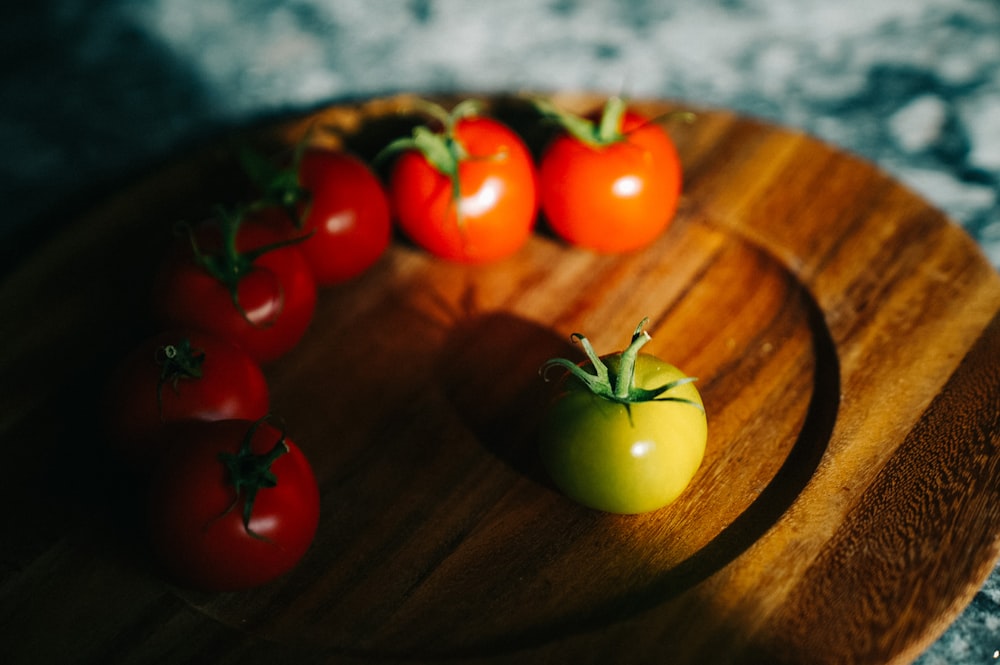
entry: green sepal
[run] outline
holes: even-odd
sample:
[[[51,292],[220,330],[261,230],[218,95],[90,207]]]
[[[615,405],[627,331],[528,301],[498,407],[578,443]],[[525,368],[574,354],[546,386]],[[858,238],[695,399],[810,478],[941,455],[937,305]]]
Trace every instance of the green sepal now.
[[[389,143],[376,157],[376,161],[382,161],[395,154],[409,150],[420,152],[436,170],[450,178],[457,178],[459,162],[467,157],[464,147],[451,134],[436,132],[423,125],[415,127],[411,136],[398,138]]]
[[[576,139],[588,146],[600,148],[624,141],[627,136],[621,132],[622,121],[628,104],[621,97],[613,96],[607,99],[597,122],[560,109],[548,100],[537,96],[531,100],[536,109],[546,118],[554,122]]]
[[[272,488],[278,485],[278,480],[271,468],[275,460],[290,450],[286,441],[285,431],[282,425],[278,439],[269,451],[260,455],[254,454],[252,450],[252,440],[259,426],[269,418],[265,417],[253,423],[235,454],[223,452],[219,454],[219,460],[226,467],[228,483],[233,486],[235,494],[233,502],[224,514],[229,512],[242,500],[242,513],[241,517],[246,533],[252,537],[263,540],[268,540],[254,531],[249,527],[258,490],[264,488]]]
[[[576,139],[588,146],[598,149],[628,140],[628,133],[622,131],[622,123],[627,107],[627,102],[623,97],[613,96],[607,99],[596,122],[560,109],[550,101],[541,97],[531,97],[530,101],[538,112],[545,118],[555,123]],[[672,111],[648,120],[648,124],[675,121],[691,123],[697,116],[689,111]]]
[[[312,192],[301,184],[299,175],[302,158],[308,145],[312,129],[295,145],[290,166],[281,167],[244,143],[236,147],[242,170],[260,192],[260,197],[246,207],[253,210],[274,207],[283,209],[298,229],[303,228],[312,202]]]
[[[227,289],[234,305],[249,323],[249,317],[239,301],[238,290],[240,281],[253,270],[255,261],[265,254],[274,250],[297,244],[311,237],[312,233],[295,236],[246,251],[240,251],[237,246],[237,235],[249,208],[229,210],[220,206],[216,208],[215,220],[221,235],[220,249],[215,252],[204,252],[198,242],[195,231],[189,224],[179,223],[176,230],[180,233],[186,233],[195,263],[218,281]]]
[[[547,372],[553,367],[561,367],[567,370],[573,378],[577,379],[595,395],[613,402],[625,405],[626,409],[632,404],[656,401],[685,403],[704,411],[703,406],[694,401],[684,398],[662,395],[672,389],[697,380],[693,377],[682,377],[653,389],[635,387],[635,369],[640,349],[652,339],[644,329],[648,319],[644,318],[635,329],[628,347],[619,355],[617,371],[613,378],[604,360],[599,357],[586,337],[579,333],[573,333],[571,338],[581,344],[594,373],[567,359],[561,358],[553,358],[543,363],[538,372],[547,380]]]
[[[415,127],[410,136],[398,138],[392,141],[379,152],[374,159],[374,164],[379,165],[401,152],[412,150],[418,152],[424,156],[434,169],[450,180],[453,200],[457,204],[461,197],[459,174],[459,166],[462,161],[472,158],[464,146],[455,135],[455,127],[458,121],[464,118],[473,117],[481,113],[483,105],[481,101],[476,99],[466,99],[455,105],[450,112],[439,105],[426,100],[417,100],[416,108],[441,124],[440,132],[423,125]]]
[[[189,339],[185,337],[175,344],[169,344],[159,347],[156,352],[155,360],[160,369],[156,390],[158,412],[162,421],[163,416],[163,407],[162,394],[164,386],[170,384],[175,394],[179,393],[179,381],[184,380],[196,380],[202,377],[202,365],[205,359],[205,354],[202,350],[193,348]]]

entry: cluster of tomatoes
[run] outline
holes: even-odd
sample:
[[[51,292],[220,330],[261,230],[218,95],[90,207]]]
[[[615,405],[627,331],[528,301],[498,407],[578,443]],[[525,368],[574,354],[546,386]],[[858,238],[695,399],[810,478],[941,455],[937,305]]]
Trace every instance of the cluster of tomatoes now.
[[[638,249],[652,242],[673,219],[681,190],[681,167],[674,144],[659,123],[628,109],[620,98],[611,98],[599,113],[584,118],[570,114],[539,98],[533,101],[541,116],[554,122],[563,130],[550,142],[536,164],[520,136],[500,122],[480,115],[475,100],[458,104],[450,113],[433,106],[426,107],[441,128],[438,132],[419,126],[411,136],[391,143],[382,155],[400,153],[390,174],[388,188],[391,205],[399,225],[411,240],[437,256],[470,264],[500,260],[517,252],[530,236],[540,212],[550,229],[569,244],[605,253],[617,253]]]
[[[309,462],[270,411],[268,389],[261,367],[293,349],[310,325],[320,288],[354,278],[375,263],[390,244],[394,222],[416,245],[437,257],[467,263],[491,262],[513,255],[526,243],[541,212],[552,230],[570,244],[602,252],[623,252],[647,245],[669,224],[676,208],[681,183],[679,159],[671,141],[660,125],[631,111],[615,97],[594,117],[576,117],[535,99],[541,117],[553,118],[562,128],[536,163],[519,135],[502,123],[484,115],[476,101],[462,102],[449,111],[427,103],[431,122],[388,144],[378,159],[393,160],[384,183],[371,165],[345,152],[302,146],[290,166],[277,166],[248,152],[242,161],[256,187],[254,201],[237,209],[218,209],[208,223],[185,228],[158,271],[152,296],[157,322],[163,331],[126,356],[111,379],[108,393],[109,439],[123,460],[149,477],[149,528],[153,548],[169,572],[184,585],[216,590],[247,588],[265,583],[292,569],[311,545],[319,522],[319,492]]]

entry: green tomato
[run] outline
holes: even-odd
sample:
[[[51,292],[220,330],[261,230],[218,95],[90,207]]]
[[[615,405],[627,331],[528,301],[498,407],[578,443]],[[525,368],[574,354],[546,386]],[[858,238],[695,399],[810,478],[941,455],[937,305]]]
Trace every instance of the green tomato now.
[[[543,418],[540,431],[540,452],[542,461],[556,486],[569,497],[586,506],[611,513],[636,514],[658,509],[674,501],[690,483],[704,458],[707,436],[707,421],[702,400],[691,378],[672,365],[652,355],[637,353],[650,336],[641,330],[645,319],[633,336],[633,343],[623,352],[597,357],[584,336],[575,335],[591,359],[578,365],[556,358],[543,365],[543,372],[558,364],[570,370]]]

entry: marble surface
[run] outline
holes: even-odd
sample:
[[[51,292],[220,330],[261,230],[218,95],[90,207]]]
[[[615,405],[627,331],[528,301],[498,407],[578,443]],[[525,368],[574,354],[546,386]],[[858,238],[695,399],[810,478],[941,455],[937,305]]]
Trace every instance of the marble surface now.
[[[76,206],[94,199],[192,142],[231,126],[339,100],[400,91],[487,91],[578,89],[670,98],[733,109],[804,130],[876,162],[945,211],[979,241],[993,265],[1000,265],[1000,2],[992,0],[639,0],[627,3],[608,0],[107,0],[96,2],[47,0],[35,3],[6,3],[0,27],[0,92],[0,196],[6,205],[0,238],[39,238]],[[951,628],[916,662],[926,665],[1000,662],[1000,573],[998,569]]]

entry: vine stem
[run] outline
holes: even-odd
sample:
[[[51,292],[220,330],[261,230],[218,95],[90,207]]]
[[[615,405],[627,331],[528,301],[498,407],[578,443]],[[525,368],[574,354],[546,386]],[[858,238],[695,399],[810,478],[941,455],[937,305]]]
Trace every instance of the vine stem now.
[[[580,333],[572,333],[571,338],[581,344],[589,362],[582,366],[564,358],[554,358],[543,363],[538,372],[548,381],[548,371],[554,367],[561,367],[567,370],[572,377],[582,382],[593,394],[610,401],[628,406],[632,404],[654,401],[670,401],[688,404],[704,412],[704,407],[696,402],[685,398],[665,395],[668,391],[679,386],[696,381],[695,377],[682,377],[650,389],[642,388],[635,385],[635,372],[640,349],[652,339],[644,329],[649,318],[644,318],[636,327],[628,347],[618,355],[617,371],[613,377],[606,363],[596,352],[588,339]],[[588,363],[593,369],[593,373],[589,372],[585,368]]]

